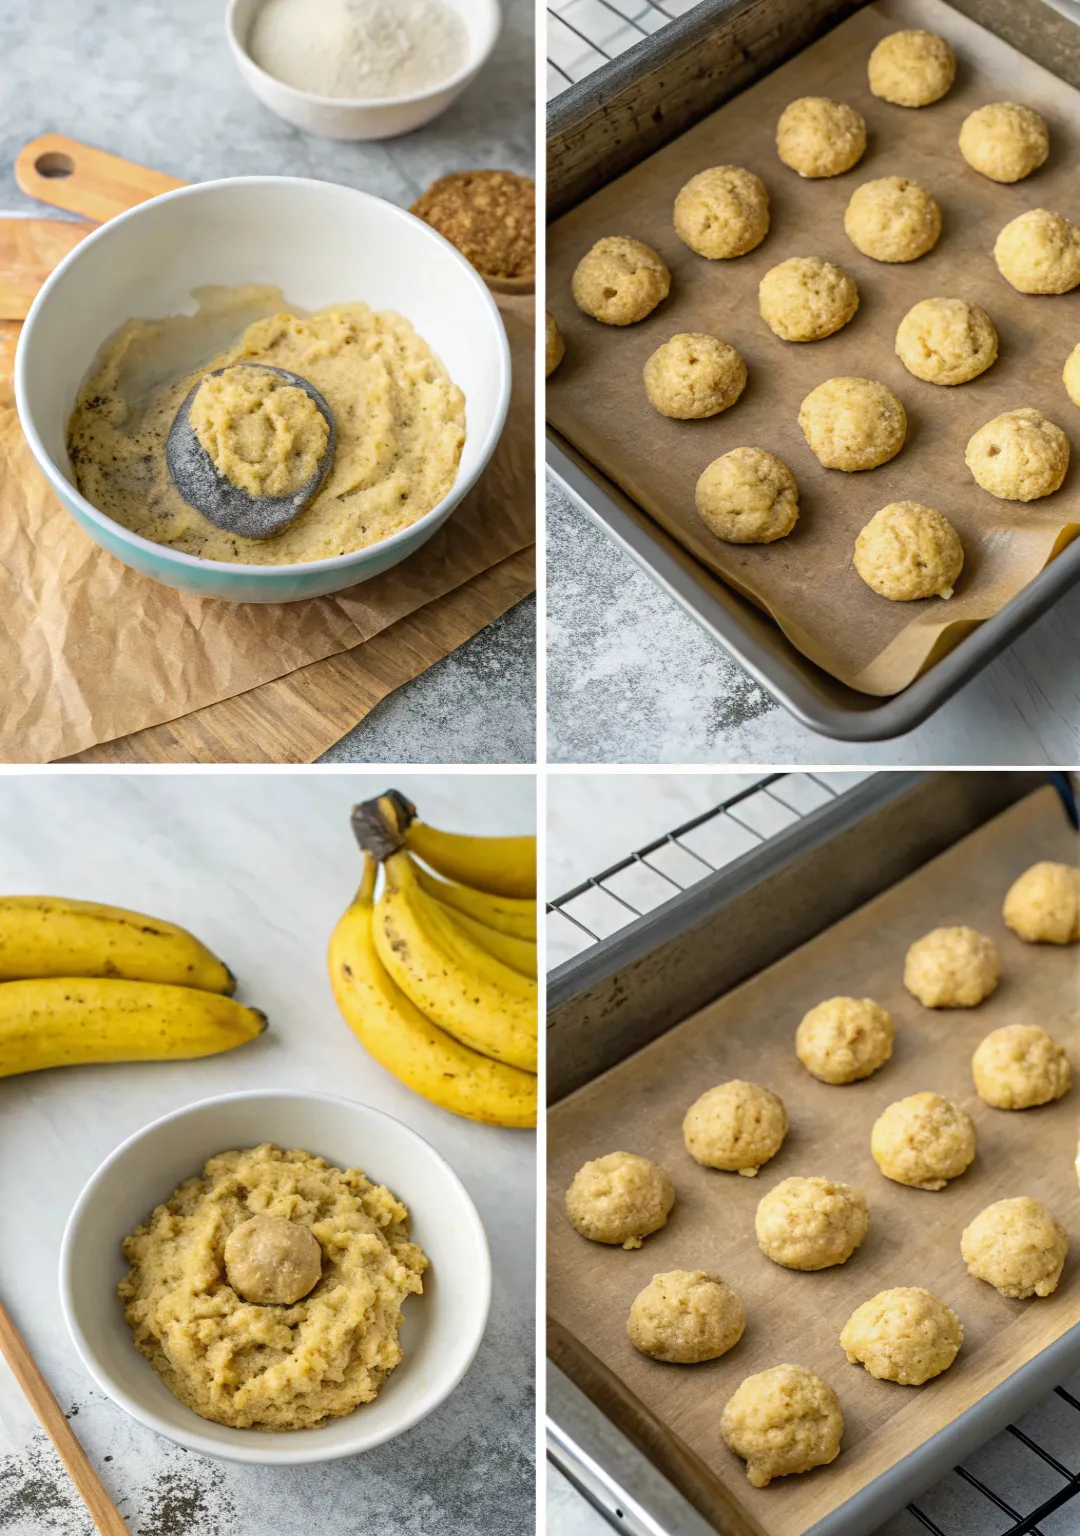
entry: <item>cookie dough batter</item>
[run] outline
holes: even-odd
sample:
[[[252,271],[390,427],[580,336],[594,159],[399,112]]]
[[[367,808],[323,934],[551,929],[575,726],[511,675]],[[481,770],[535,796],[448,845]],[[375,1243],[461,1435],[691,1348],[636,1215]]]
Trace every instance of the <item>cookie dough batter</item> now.
[[[925,381],[945,386],[952,386],[967,382],[984,372],[998,357],[998,338],[996,330],[985,310],[965,300],[939,297],[920,301],[910,309],[901,322],[896,335],[895,351],[910,373]]]
[[[721,1357],[739,1341],[746,1326],[746,1308],[740,1296],[717,1275],[700,1271],[676,1270],[657,1274],[632,1302],[627,1325],[628,1337],[636,1349],[654,1359],[670,1363],[696,1363]]]
[[[924,1091],[894,1102],[879,1117],[872,1128],[871,1153],[882,1174],[894,1182],[930,1191],[940,1190],[952,1179],[960,1176],[973,1161],[976,1153],[976,1132],[972,1119],[962,1108],[933,1092]]]
[[[105,514],[141,536],[204,559],[266,566],[326,559],[373,545],[417,521],[447,495],[456,477],[465,435],[465,400],[427,344],[400,315],[359,304],[337,304],[308,317],[287,311],[277,289],[202,290],[198,314],[159,321],[131,320],[110,338],[79,392],[68,430],[68,450],[79,491]],[[331,471],[309,506],[279,534],[266,540],[248,540],[217,528],[184,502],[169,477],[164,447],[177,410],[190,389],[210,371],[242,362],[282,367],[310,381],[329,403],[336,424],[336,450]],[[302,392],[275,389],[243,424],[227,374],[206,397],[205,432],[221,451],[226,472],[257,483],[295,478],[316,446],[318,429],[297,417],[281,428],[274,420],[276,398]],[[260,444],[270,457],[258,460]]]
[[[1046,123],[1038,113],[1028,107],[1009,102],[987,104],[968,115],[961,126],[959,146],[964,159],[975,170],[998,183],[1014,183],[1029,175],[1046,161],[1049,151],[1049,136]]]
[[[274,372],[246,367],[227,367],[223,373],[207,375],[197,389],[188,414],[193,432],[219,474],[253,497],[289,497],[303,490],[315,477],[329,441],[329,425],[309,395]]]
[[[761,179],[754,173],[738,166],[725,165],[704,170],[696,175],[680,190],[674,204],[674,228],[679,237],[693,252],[710,259],[728,259],[745,255],[761,243],[769,229],[770,218],[768,193]]]
[[[1025,294],[1059,294],[1069,291],[1080,284],[1080,227],[1055,212],[1039,208],[1022,213],[1003,227],[995,242],[993,255],[1000,272],[1013,287]]]
[[[777,336],[788,341],[802,342],[820,340],[838,331],[853,317],[859,307],[859,295],[854,280],[839,267],[817,257],[792,257],[770,270],[759,283],[759,306],[762,317]]]
[[[904,30],[889,35],[876,45],[869,58],[868,73],[870,90],[877,97],[896,105],[913,108],[926,106],[942,98],[952,86],[956,72],[956,60],[952,48],[944,38],[924,30]]]
[[[934,198],[918,183],[905,177],[891,176],[869,182],[856,189],[845,211],[844,226],[849,239],[862,254],[884,263],[906,263],[917,259],[935,247],[942,228],[940,208]]]
[[[652,1161],[636,1154],[619,1151],[588,1162],[578,1171],[566,1193],[565,1201],[568,1217],[577,1231],[589,1240],[630,1250],[641,1248],[643,1239],[664,1226],[675,1199],[674,1187],[665,1171]]]
[[[763,1253],[777,1264],[800,1271],[815,1271],[845,1263],[865,1239],[869,1222],[869,1211],[864,1193],[853,1186],[821,1177],[792,1177],[781,1182],[760,1201],[756,1214],[755,1228],[759,1246]]]
[[[705,1166],[752,1176],[779,1151],[788,1129],[787,1113],[782,1100],[767,1089],[743,1080],[732,1080],[705,1091],[687,1112],[682,1126],[687,1150],[696,1161]]]
[[[952,1309],[921,1287],[899,1287],[880,1292],[854,1311],[839,1338],[850,1363],[861,1363],[873,1377],[909,1385],[919,1385],[942,1373],[952,1364],[962,1345],[964,1327]]]
[[[558,367],[565,355],[565,342],[557,323],[551,312],[547,310],[546,315],[545,350],[545,376],[550,376]]]
[[[959,537],[952,525],[939,510],[912,501],[889,503],[878,511],[857,537],[853,563],[862,580],[881,596],[893,601],[911,601],[936,596],[950,598],[963,566],[963,548]]]
[[[965,925],[935,929],[911,945],[905,958],[904,985],[926,1008],[974,1007],[992,994],[1000,977],[1000,956],[992,940]]]
[[[663,415],[678,419],[700,419],[716,415],[734,405],[746,387],[747,373],[745,362],[735,348],[717,337],[706,333],[679,333],[659,347],[647,360],[643,373],[646,392],[651,403]]]
[[[716,537],[731,543],[770,543],[786,536],[793,530],[798,518],[798,492],[795,480],[788,467],[774,455],[761,448],[741,447],[729,451],[709,464],[697,482],[695,497],[696,510],[707,527]]]
[[[839,1453],[844,1427],[840,1404],[831,1386],[802,1366],[783,1364],[744,1379],[723,1410],[720,1433],[730,1450],[747,1462],[747,1478],[754,1487],[765,1488],[772,1478],[805,1472],[834,1461]]]
[[[1064,944],[1080,941],[1080,868],[1044,860],[1032,866],[1015,881],[1007,893],[1003,908],[1003,918],[1008,927],[1026,942]]]
[[[841,996],[824,1001],[806,1013],[796,1031],[796,1054],[804,1066],[820,1081],[836,1085],[848,1084],[869,1077],[891,1058],[895,1032],[894,1020],[888,1012],[873,1000]]]
[[[1067,393],[1074,404],[1080,405],[1080,345],[1079,343],[1066,360],[1063,371],[1063,380]]]
[[[1027,502],[1053,493],[1062,485],[1069,464],[1070,446],[1065,433],[1036,408],[1020,408],[995,417],[971,437],[965,450],[965,461],[979,487],[998,498]]]
[[[1012,1024],[993,1031],[978,1046],[971,1061],[976,1090],[983,1101],[997,1109],[1020,1110],[1045,1104],[1061,1098],[1071,1087],[1071,1071],[1066,1049],[1039,1026],[1025,1024]]]
[[[804,177],[816,179],[836,176],[849,170],[859,161],[866,149],[866,124],[860,113],[850,106],[822,97],[805,97],[790,103],[778,121],[776,137],[777,152],[783,163]]]
[[[579,263],[572,277],[572,294],[577,305],[586,314],[606,324],[621,326],[637,323],[646,318],[671,292],[671,274],[658,253],[639,240],[622,236],[610,236],[598,240]]]
[[[121,1246],[131,1269],[117,1288],[135,1344],[175,1396],[202,1417],[234,1427],[276,1431],[314,1427],[372,1400],[403,1356],[398,1339],[403,1301],[420,1292],[428,1259],[408,1235],[408,1211],[385,1187],[373,1185],[358,1169],[338,1169],[321,1158],[264,1144],[252,1149],[224,1152],[208,1160],[201,1175],[185,1181]],[[289,1300],[314,1272],[310,1243],[292,1233],[284,1243],[277,1223],[306,1232],[320,1251],[319,1277],[296,1301]],[[253,1297],[275,1290],[282,1295],[280,1302],[262,1302]],[[235,1279],[246,1285],[247,1299],[236,1290]]]
[[[1068,1251],[1068,1238],[1065,1230],[1044,1205],[1028,1196],[997,1201],[981,1211],[963,1232],[961,1239],[961,1253],[971,1275],[992,1285],[1004,1296],[1015,1299],[1025,1299],[1033,1295],[1045,1298],[1056,1290]]]
[[[874,468],[893,458],[903,446],[907,431],[907,418],[902,403],[886,385],[870,379],[842,376],[827,380],[806,396],[801,406],[798,421],[809,446],[823,466],[850,472]]]

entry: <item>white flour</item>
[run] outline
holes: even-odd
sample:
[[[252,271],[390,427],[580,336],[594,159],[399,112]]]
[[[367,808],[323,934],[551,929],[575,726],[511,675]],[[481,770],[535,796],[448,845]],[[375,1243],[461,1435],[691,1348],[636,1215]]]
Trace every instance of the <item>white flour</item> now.
[[[248,42],[250,55],[263,70],[296,89],[335,99],[369,100],[417,94],[436,86],[460,70],[468,61],[469,43],[465,22],[444,0],[267,0],[257,13]]]

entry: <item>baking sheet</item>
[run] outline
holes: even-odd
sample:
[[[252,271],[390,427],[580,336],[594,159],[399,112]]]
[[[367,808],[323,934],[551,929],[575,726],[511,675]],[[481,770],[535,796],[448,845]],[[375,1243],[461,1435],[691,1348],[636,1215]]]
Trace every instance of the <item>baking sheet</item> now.
[[[668,1436],[665,1470],[698,1462],[701,1482],[684,1493],[726,1491],[772,1536],[798,1536],[918,1446],[1080,1321],[1080,1191],[1073,1168],[1080,1097],[1080,953],[1075,946],[1026,946],[1003,926],[999,907],[1011,881],[1038,858],[1077,861],[1080,847],[1051,788],[1027,798],[867,905],[559,1104],[549,1114],[548,1303],[555,1329],[593,1353]],[[721,1409],[742,1378],[783,1361],[806,1365],[838,1392],[846,1421],[842,1454],[832,1465],[755,1490],[718,1435]],[[676,1267],[719,1271],[747,1300],[749,1320],[741,1343],[718,1361],[683,1368],[650,1361],[631,1348],[624,1331],[629,1304],[654,1273]],[[965,1325],[965,1346],[949,1371],[919,1389],[875,1380],[860,1366],[848,1365],[837,1339],[853,1309],[882,1288],[923,1285],[954,1308]],[[757,1248],[753,1225],[757,1203],[770,1188],[793,1174],[836,1177],[864,1188],[872,1210],[868,1238],[846,1265],[805,1275],[773,1265]],[[1011,1302],[968,1275],[958,1252],[961,1229],[987,1204],[1023,1193],[1046,1202],[1071,1234],[1072,1250],[1057,1292],[1050,1298]],[[619,1148],[658,1160],[675,1182],[677,1201],[667,1226],[632,1253],[586,1242],[572,1230],[563,1211],[563,1193],[581,1163]],[[966,1174],[937,1193],[908,1189],[883,1178],[869,1154],[870,1126],[887,1104],[926,1088],[962,1103],[977,1124],[978,1156]],[[792,1125],[781,1151],[753,1180],[700,1167],[685,1153],[680,1129],[684,1111],[705,1088],[735,1076],[757,1081],[782,1095]],[[817,1002],[837,994],[871,995],[892,1012],[898,1026],[893,1060],[870,1079],[840,1088],[819,1083],[799,1064],[792,1045],[799,1018]],[[974,1094],[969,1061],[978,1042],[994,1028],[1026,1019],[1039,1022],[1070,1048],[1074,1090],[1055,1104],[1023,1112],[994,1111]],[[965,922],[993,936],[1002,951],[1003,978],[994,996],[976,1010],[923,1010],[901,985],[908,943],[937,925]]]
[[[1061,382],[1062,365],[1080,336],[1080,290],[1053,297],[1020,295],[998,273],[990,252],[1001,226],[1029,207],[1046,206],[1080,221],[1080,198],[1073,171],[1080,148],[1080,94],[940,0],[883,0],[860,11],[795,58],[553,224],[548,233],[548,302],[567,340],[567,357],[547,385],[547,415],[554,427],[703,563],[769,612],[800,651],[851,688],[882,697],[899,692],[985,618],[992,616],[1080,531],[1080,419]],[[897,499],[921,500],[944,511],[963,538],[966,566],[953,599],[892,604],[867,589],[850,562],[856,535],[878,508]],[[693,510],[696,479],[714,457],[748,443],[768,448],[789,464],[800,486],[801,519],[791,537],[768,546],[728,546],[710,535]],[[854,475],[824,469],[810,451],[796,422],[801,399],[826,378],[847,374],[878,378],[897,392],[909,417],[908,443],[890,464]],[[970,434],[999,413],[1023,406],[1039,407],[1071,437],[1075,455],[1064,485],[1055,495],[1029,504],[999,501],[975,485],[963,461]],[[764,179],[772,204],[772,230],[758,249],[739,260],[710,262],[693,254],[674,234],[670,214],[675,193],[697,171],[720,162],[745,165]],[[747,361],[750,384],[738,404],[710,421],[679,422],[662,418],[648,403],[640,378],[645,360],[671,334],[693,330],[712,331],[731,342]],[[894,355],[895,328],[915,301],[937,295],[964,297],[985,307],[1000,333],[999,360],[979,379],[951,389],[916,380]],[[596,239],[614,232],[636,236],[658,249],[673,272],[672,295],[644,323],[626,328],[605,327],[579,313],[569,293],[573,267]],[[785,343],[771,333],[758,313],[757,283],[772,266],[793,255],[820,255],[849,271],[860,287],[860,312],[841,332],[818,343]],[[912,264],[881,264],[859,254],[843,232],[843,212],[856,186],[887,175],[907,175],[929,187],[942,207],[943,233],[935,250]],[[860,164],[844,176],[808,182],[784,166],[775,154],[775,123],[787,102],[810,93],[846,100],[868,120],[869,147]],[[967,167],[956,145],[961,122],[978,105],[1003,98],[1032,104],[1050,123],[1051,155],[1045,167],[1014,186],[998,186]],[[875,43],[893,29],[921,25],[949,37],[960,61],[957,83],[942,102],[913,112],[870,96],[865,63]]]

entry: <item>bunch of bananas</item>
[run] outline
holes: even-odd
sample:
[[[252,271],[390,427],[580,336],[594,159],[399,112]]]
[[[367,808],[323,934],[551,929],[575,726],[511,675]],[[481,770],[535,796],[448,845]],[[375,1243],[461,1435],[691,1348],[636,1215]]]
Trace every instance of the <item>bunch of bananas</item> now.
[[[0,897],[0,1077],[63,1065],[144,1060],[179,1060],[218,1054],[254,1039],[267,1027],[265,1015],[232,999],[236,981],[226,966],[191,934],[170,923],[116,907],[56,897]]]
[[[365,855],[364,877],[356,897],[337,924],[330,943],[329,966],[334,996],[348,1024],[373,1056],[411,1089],[455,1114],[485,1123],[511,1127],[533,1127],[537,1112],[538,991],[536,937],[536,838],[490,838],[443,833],[416,820],[414,807],[393,791],[354,810],[352,823]],[[384,874],[383,890],[376,903],[375,892],[380,863]]]

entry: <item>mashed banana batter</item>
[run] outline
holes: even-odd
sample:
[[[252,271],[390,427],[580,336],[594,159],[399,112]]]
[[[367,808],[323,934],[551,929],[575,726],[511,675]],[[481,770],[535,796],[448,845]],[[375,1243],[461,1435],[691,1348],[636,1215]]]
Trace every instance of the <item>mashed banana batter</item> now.
[[[190,405],[190,426],[220,475],[255,499],[289,497],[311,485],[327,447],[330,429],[321,411],[305,391],[271,371],[242,366],[205,376]]]
[[[198,314],[155,321],[133,318],[109,339],[79,393],[68,431],[68,448],[79,491],[106,515],[145,538],[206,559],[253,564],[290,564],[324,559],[373,545],[417,521],[446,495],[455,481],[465,435],[465,400],[429,347],[404,318],[390,311],[374,312],[362,303],[337,304],[309,316],[288,307],[277,288],[200,289]],[[167,473],[165,446],[174,417],[187,392],[208,373],[242,362],[285,368],[312,383],[328,402],[336,424],[336,450],[332,469],[316,498],[285,530],[268,540],[250,540],[217,528],[183,500]],[[251,447],[232,441],[230,478],[243,475],[238,460],[245,459],[253,484],[274,477],[273,433],[262,434],[271,460],[262,466],[246,459]]]
[[[268,1145],[222,1153],[208,1160],[201,1176],[186,1180],[122,1245],[131,1269],[118,1288],[136,1346],[175,1395],[202,1417],[235,1427],[275,1431],[314,1427],[372,1400],[403,1356],[398,1340],[402,1303],[409,1294],[420,1293],[428,1258],[408,1236],[408,1211],[385,1187],[373,1185],[358,1169],[342,1170],[306,1152]],[[296,1303],[260,1304],[243,1298],[230,1282],[244,1272],[248,1295],[272,1292],[266,1259],[289,1249],[288,1285],[276,1294],[296,1295],[296,1245],[260,1243],[257,1290],[252,1289],[253,1257],[249,1241],[240,1255],[228,1250],[230,1236],[257,1216],[276,1218],[310,1234],[321,1250],[321,1274]]]

